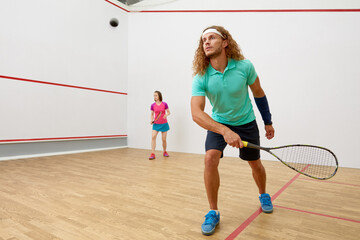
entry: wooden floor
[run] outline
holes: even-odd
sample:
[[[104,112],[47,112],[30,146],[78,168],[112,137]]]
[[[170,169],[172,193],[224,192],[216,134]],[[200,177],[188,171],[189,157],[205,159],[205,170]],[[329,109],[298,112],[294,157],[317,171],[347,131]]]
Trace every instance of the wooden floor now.
[[[129,239],[133,240],[152,239],[160,240],[213,239],[275,239],[295,239],[330,240],[359,239],[360,229],[360,169],[341,168],[335,177],[327,181],[316,181],[299,175],[278,162],[270,161],[263,161],[268,173],[268,192],[273,196],[275,208],[272,214],[260,213],[257,189],[252,179],[250,169],[247,163],[236,158],[223,158],[220,164],[221,184],[219,200],[219,206],[221,213],[221,222],[214,235],[207,237],[201,234],[200,227],[208,210],[208,205],[203,182],[203,155],[176,153],[169,152],[170,158],[162,157],[160,151],[154,161],[148,161],[149,150],[119,149],[106,151],[7,161],[0,161],[0,239],[15,240],[42,239],[86,240]]]

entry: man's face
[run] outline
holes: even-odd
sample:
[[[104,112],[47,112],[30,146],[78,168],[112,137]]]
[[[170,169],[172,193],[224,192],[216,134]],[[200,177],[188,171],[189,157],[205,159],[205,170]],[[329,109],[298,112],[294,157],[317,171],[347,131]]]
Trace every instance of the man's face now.
[[[206,56],[210,58],[219,56],[223,50],[227,45],[223,39],[222,38],[222,37],[215,33],[210,32],[210,33],[205,34],[202,38],[203,42],[203,49],[205,53]]]

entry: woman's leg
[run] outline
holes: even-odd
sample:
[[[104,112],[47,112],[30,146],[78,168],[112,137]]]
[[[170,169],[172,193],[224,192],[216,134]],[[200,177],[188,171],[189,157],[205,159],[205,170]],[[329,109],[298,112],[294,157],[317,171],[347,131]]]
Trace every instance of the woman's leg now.
[[[162,132],[162,141],[163,151],[166,152],[167,144],[166,137],[167,139],[167,132]]]
[[[156,139],[157,137],[158,131],[154,130],[152,130],[152,139],[151,141],[152,153],[155,154],[156,143]]]

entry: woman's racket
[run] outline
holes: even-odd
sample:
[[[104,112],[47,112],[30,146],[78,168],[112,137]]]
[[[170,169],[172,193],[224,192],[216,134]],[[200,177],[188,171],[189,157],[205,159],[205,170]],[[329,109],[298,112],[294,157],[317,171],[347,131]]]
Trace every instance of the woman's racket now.
[[[244,147],[263,150],[269,153],[279,160],[288,167],[304,175],[315,179],[324,180],[328,179],[334,176],[338,169],[338,163],[337,158],[333,152],[328,149],[321,147],[310,145],[296,144],[270,148],[264,147],[259,146],[242,140]]]
[[[157,118],[153,120],[152,123],[152,124],[157,121],[160,117],[162,113],[162,111],[160,111],[157,117],[155,117]]]

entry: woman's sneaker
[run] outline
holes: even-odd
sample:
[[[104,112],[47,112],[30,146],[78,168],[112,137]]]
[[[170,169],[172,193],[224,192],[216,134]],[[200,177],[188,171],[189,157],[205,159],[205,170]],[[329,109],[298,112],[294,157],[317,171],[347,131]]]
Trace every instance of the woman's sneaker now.
[[[273,212],[273,206],[272,204],[270,195],[266,193],[259,195],[259,199],[261,204],[262,211],[265,213],[269,213]]]
[[[165,151],[163,154],[164,157],[169,157],[169,154]]]
[[[155,159],[155,154],[153,153],[152,152],[149,158],[149,160],[151,160]]]
[[[205,220],[201,227],[202,233],[204,235],[212,235],[215,231],[215,229],[219,222],[220,218],[220,213],[216,214],[217,213],[213,210],[210,210],[206,216],[205,215]]]

